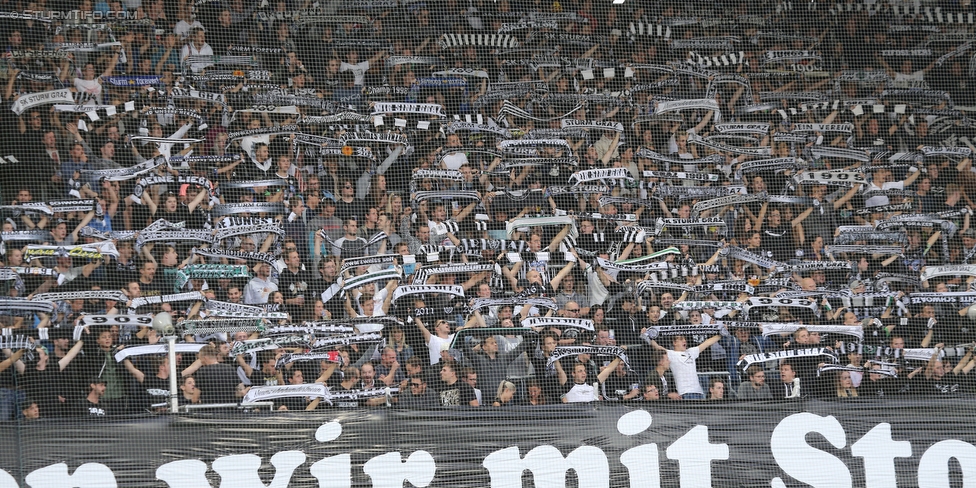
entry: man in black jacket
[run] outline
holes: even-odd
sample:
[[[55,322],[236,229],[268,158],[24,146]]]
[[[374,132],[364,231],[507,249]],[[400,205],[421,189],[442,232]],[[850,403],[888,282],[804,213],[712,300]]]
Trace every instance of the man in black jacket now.
[[[465,357],[465,361],[475,369],[482,384],[487,385],[488,391],[494,391],[507,376],[508,366],[526,349],[527,341],[523,340],[517,347],[506,353],[499,353],[499,347],[495,336],[486,336],[480,343],[469,350]]]

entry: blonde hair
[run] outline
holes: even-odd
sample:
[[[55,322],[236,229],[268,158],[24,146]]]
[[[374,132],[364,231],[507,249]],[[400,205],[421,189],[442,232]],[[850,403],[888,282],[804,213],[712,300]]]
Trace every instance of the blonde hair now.
[[[511,382],[506,380],[502,380],[499,384],[496,395],[497,398],[501,398],[502,393],[506,390],[516,391],[517,390],[516,386]]]

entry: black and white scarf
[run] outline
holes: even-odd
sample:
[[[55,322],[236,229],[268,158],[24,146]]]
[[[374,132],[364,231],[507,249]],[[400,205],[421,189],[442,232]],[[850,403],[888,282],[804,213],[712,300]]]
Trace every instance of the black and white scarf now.
[[[375,265],[388,266],[394,265],[401,256],[397,254],[384,254],[386,255],[367,256],[344,259],[342,264],[339,270],[339,274],[343,274],[346,270],[366,266],[371,266]]]
[[[242,139],[246,137],[269,135],[291,134],[293,133],[300,132],[299,126],[292,124],[290,125],[278,125],[267,127],[252,129],[247,129],[231,132],[228,133],[228,139],[231,141]]]
[[[98,170],[82,170],[81,173],[83,177],[90,180],[97,181],[104,179],[108,181],[123,181],[135,178],[145,173],[152,171],[161,165],[165,164],[166,160],[164,156],[159,156],[127,168],[108,169]]]
[[[57,304],[49,301],[31,300],[24,298],[19,298],[8,297],[4,298],[0,298],[0,311],[13,312],[20,313],[25,311],[30,312],[52,314],[57,308]]]
[[[458,297],[464,298],[464,289],[459,285],[400,285],[393,291],[392,302],[394,305],[400,298],[420,294],[449,294]]]
[[[574,119],[563,119],[560,126],[564,129],[570,128],[593,129],[617,132],[623,132],[624,128],[622,123],[614,121],[581,120]]]
[[[801,328],[804,328],[809,331],[830,334],[836,334],[856,337],[863,341],[864,329],[861,325],[850,326],[846,325],[816,325],[789,323],[760,323],[762,335],[766,337],[773,335],[781,335],[790,334]]]
[[[473,300],[470,306],[471,310],[479,310],[490,307],[511,306],[525,306],[541,308],[547,308],[551,310],[558,310],[558,306],[552,298],[544,297],[512,297],[508,298],[477,298]]]
[[[265,234],[274,234],[283,237],[285,232],[280,221],[266,222],[268,223],[258,222],[247,225],[237,225],[227,228],[220,228],[213,233],[213,242],[218,243],[225,239],[239,235],[260,233]]]
[[[744,174],[760,171],[773,171],[794,170],[806,168],[807,164],[799,161],[793,157],[776,158],[747,161],[739,164],[736,170],[735,177],[737,180],[741,180]]]
[[[222,204],[214,205],[211,211],[211,217],[216,218],[237,214],[248,214],[265,213],[273,215],[288,215],[288,209],[285,204],[278,202],[274,203],[256,202],[251,203],[240,203]]]
[[[501,274],[500,264],[492,263],[465,263],[461,264],[442,264],[438,265],[421,267],[417,269],[414,284],[426,284],[427,279],[431,276],[442,274],[452,274],[478,272],[488,271],[497,274]]]
[[[259,402],[264,402],[281,398],[320,398],[325,400],[331,404],[329,388],[325,384],[319,383],[308,383],[304,384],[298,384],[259,386],[252,386],[245,395],[242,400],[243,405]]]
[[[326,335],[343,334],[350,334],[356,332],[355,326],[347,325],[336,325],[332,324],[324,325],[313,322],[305,322],[301,324],[292,324],[272,326],[266,328],[263,333],[268,335],[285,334],[296,334],[294,333],[317,335],[328,334]]]
[[[660,115],[666,113],[684,110],[700,110],[713,111],[718,113],[720,109],[718,103],[713,99],[685,99],[681,100],[677,100],[658,102],[655,108],[654,115]]]
[[[102,290],[88,290],[86,291],[63,292],[38,294],[33,297],[34,300],[45,301],[66,301],[79,299],[88,300],[113,300],[125,303],[129,299],[122,291]]]
[[[0,238],[4,242],[41,242],[50,240],[51,235],[49,231],[41,230],[29,230],[27,231],[8,231],[0,233]]]
[[[709,148],[721,152],[732,152],[730,153],[758,156],[766,156],[770,155],[771,150],[769,146],[751,147],[746,147],[732,146],[715,142],[710,139],[706,139],[696,134],[689,134],[688,138],[688,142],[692,144]]]
[[[806,349],[794,349],[765,353],[754,354],[745,356],[737,362],[736,366],[739,371],[746,371],[752,364],[759,363],[764,363],[774,361],[787,360],[797,358],[824,357],[824,362],[837,363],[837,357],[833,352],[826,348],[808,348]]]
[[[345,279],[343,283],[343,289],[347,291],[364,286],[369,283],[384,282],[391,280],[401,281],[403,279],[402,270],[393,268]]]
[[[570,176],[570,181],[573,185],[592,181],[615,180],[624,180],[633,181],[633,178],[627,168],[599,168],[595,169],[589,169],[577,171]]]
[[[193,254],[216,259],[225,259],[232,262],[236,260],[258,261],[266,263],[270,265],[274,265],[276,261],[275,255],[268,253],[235,251],[225,250],[220,250],[205,248],[199,249],[195,247],[192,251]]]
[[[587,319],[563,317],[530,317],[521,321],[522,327],[531,328],[557,328],[561,329],[570,328],[576,328],[594,332],[594,324],[591,320]]]
[[[444,117],[443,106],[435,103],[416,103],[394,102],[375,102],[372,107],[373,110],[371,115],[375,116],[390,113],[403,113],[418,114],[432,116]]]
[[[578,104],[566,113],[547,118],[537,117],[515,104],[505,99],[501,108],[498,113],[499,117],[506,115],[510,115],[514,117],[523,118],[541,122],[546,122],[559,119],[563,119],[575,112],[583,108],[583,104]]]
[[[577,356],[581,354],[588,354],[592,357],[612,357],[619,358],[624,363],[628,370],[630,369],[629,361],[623,348],[616,346],[587,346],[557,346],[547,360],[547,369],[554,368],[553,364],[557,361],[565,357]]]
[[[196,301],[207,301],[201,292],[195,291],[192,292],[155,296],[133,298],[129,304],[129,311],[134,313],[139,308],[143,306],[157,304]]]
[[[236,342],[230,349],[229,356],[234,357],[243,354],[247,354],[267,350],[272,350],[284,347],[299,347],[306,349],[311,346],[314,336],[306,334],[291,334],[271,338],[271,337]]]
[[[658,218],[655,224],[654,234],[659,235],[671,228],[697,228],[701,227],[708,228],[715,227],[717,233],[724,234],[727,224],[723,219],[712,217],[710,218],[689,219],[675,218]]]
[[[339,335],[317,339],[312,345],[313,350],[331,349],[339,346],[343,346],[353,344],[360,344],[380,342],[383,338],[382,334],[377,332],[371,332],[371,333]]]
[[[907,244],[907,234],[904,232],[890,232],[857,231],[853,232],[842,232],[835,237],[834,241],[836,245],[849,245],[859,241],[878,241],[888,243],[903,244]]]
[[[851,263],[846,261],[809,261],[791,265],[782,265],[777,267],[777,272],[790,273],[806,273],[814,271],[841,270],[848,271],[852,269]]]
[[[442,35],[437,42],[444,49],[451,49],[468,46],[497,47],[497,48],[510,49],[518,48],[520,43],[517,37],[511,35],[501,34],[452,34],[448,33]]]

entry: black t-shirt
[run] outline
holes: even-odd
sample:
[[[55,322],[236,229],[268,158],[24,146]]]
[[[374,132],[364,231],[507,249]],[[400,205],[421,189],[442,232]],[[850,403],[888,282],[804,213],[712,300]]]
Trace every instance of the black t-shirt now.
[[[274,386],[278,385],[278,378],[276,374],[268,374],[256,368],[249,377],[252,386]]]
[[[135,264],[134,260],[127,264],[123,264],[116,261],[102,268],[106,268],[108,280],[112,288],[121,289],[126,288],[127,284],[138,279],[138,273]]]
[[[28,397],[37,403],[43,417],[59,416],[64,414],[64,406],[57,397],[60,396],[67,399],[72,398],[74,392],[70,391],[66,378],[62,378],[62,373],[58,371],[57,358],[53,356],[49,361],[48,367],[44,370],[39,371],[33,367],[29,367],[20,380]]]
[[[145,283],[139,280],[139,287],[141,296],[145,297],[165,295],[173,293],[172,288],[165,290],[164,280],[161,278],[162,272],[158,272],[159,277],[154,275],[153,281],[149,283]]]
[[[858,387],[858,392],[859,396],[863,396],[882,397],[894,395],[901,393],[907,383],[903,378],[888,378],[884,377],[877,381],[871,381],[867,374]]]
[[[915,395],[955,395],[972,391],[973,380],[971,376],[967,375],[955,375],[950,373],[945,375],[940,379],[933,378],[929,379],[925,378],[923,374],[920,374],[913,379],[910,385],[909,393]]]
[[[106,402],[102,401],[97,404],[90,402],[86,397],[79,401],[75,410],[76,414],[81,416],[102,417],[109,415],[110,413]]]
[[[188,227],[190,224],[190,214],[187,207],[185,205],[179,204],[174,212],[167,212],[164,208],[164,204],[160,203],[153,215],[153,219],[164,219],[171,223],[176,224],[184,221]]]
[[[353,201],[348,203],[340,199],[336,203],[336,208],[334,216],[340,219],[344,222],[349,219],[355,219],[360,222],[364,221],[366,214],[366,205],[364,201],[359,199],[354,198]]]
[[[287,397],[275,400],[275,409],[284,406],[290,411],[302,411],[311,403],[304,397]]]
[[[435,382],[435,388],[440,398],[440,402],[442,406],[468,406],[470,402],[477,399],[473,388],[465,382],[458,380],[453,385],[449,385],[442,381]]]
[[[325,308],[331,312],[333,318],[337,318],[343,316],[344,312],[344,301],[340,298],[340,294],[336,292],[329,301],[325,303]],[[336,282],[317,278],[312,281],[309,286],[312,294],[314,295],[314,299],[320,299],[323,292],[331,287]]]
[[[170,389],[169,379],[164,379],[154,375],[147,375],[140,387],[140,395],[135,396],[145,402],[143,406],[148,407],[153,404],[164,403],[169,399]]]
[[[602,386],[601,390],[601,395],[607,400],[622,400],[624,396],[631,392],[632,390],[641,388],[640,382],[636,374],[629,372],[623,376],[620,376],[615,372],[610,374],[606,381]]]
[[[307,306],[314,302],[314,298],[311,294],[310,286],[313,282],[313,278],[310,272],[306,270],[301,270],[297,273],[294,273],[287,268],[282,270],[279,276],[278,289],[286,300],[301,296],[305,298]],[[286,311],[294,317],[299,312],[304,308],[292,305],[286,305]]]
[[[207,404],[216,403],[237,403],[238,400],[235,395],[237,385],[240,381],[235,368],[229,365],[223,364],[214,364],[201,367],[194,375],[197,387],[201,390],[201,403]]]
[[[763,247],[770,250],[775,260],[782,262],[786,262],[795,257],[795,248],[792,231],[789,225],[781,224],[778,228],[767,227],[763,229],[762,241]]]

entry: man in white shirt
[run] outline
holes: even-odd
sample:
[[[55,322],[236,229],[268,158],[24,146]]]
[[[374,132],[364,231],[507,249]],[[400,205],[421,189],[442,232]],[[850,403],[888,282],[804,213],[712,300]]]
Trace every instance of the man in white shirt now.
[[[246,287],[244,297],[244,303],[250,305],[268,304],[270,294],[278,290],[277,285],[270,280],[270,265],[266,263],[259,263],[256,267],[256,273],[255,277],[251,279]]]
[[[354,85],[359,86],[363,86],[365,73],[369,70],[372,64],[383,58],[384,54],[382,51],[377,52],[371,59],[359,62],[358,51],[354,49],[347,52],[347,61],[340,64],[339,71],[352,71],[355,77]]]
[[[562,397],[562,403],[587,402],[602,400],[599,394],[598,385],[603,384],[609,376],[621,362],[621,358],[616,358],[598,374],[597,383],[591,384],[587,384],[587,371],[586,364],[578,361],[574,366],[573,373],[573,382]],[[557,374],[561,374],[560,382],[564,384],[566,379],[565,373],[561,368],[557,368]]]
[[[716,334],[703,342],[699,345],[691,348],[687,348],[687,338],[682,335],[674,336],[672,340],[673,350],[668,350],[659,345],[653,339],[651,342],[652,346],[658,349],[665,350],[669,359],[677,393],[684,399],[705,399],[704,392],[698,378],[696,360],[702,352],[722,339],[720,334]]]
[[[189,40],[182,48],[180,58],[184,64],[189,56],[213,56],[214,53],[210,45],[205,42],[205,31],[201,28],[193,28],[190,33]],[[212,65],[212,62],[195,62],[190,65],[191,69],[195,74]]]
[[[429,357],[431,365],[437,364],[441,358],[441,351],[446,350],[454,339],[454,334],[450,334],[450,324],[445,320],[437,320],[434,325],[434,329],[433,333],[426,328],[420,318],[415,318],[415,321],[422,334],[429,351]]]

